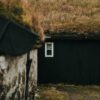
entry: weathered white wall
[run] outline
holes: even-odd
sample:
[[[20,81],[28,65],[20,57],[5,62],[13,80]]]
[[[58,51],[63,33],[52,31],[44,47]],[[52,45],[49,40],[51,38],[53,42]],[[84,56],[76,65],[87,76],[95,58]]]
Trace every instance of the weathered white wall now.
[[[17,57],[11,57],[5,56],[7,57],[1,56],[0,57],[0,100],[24,100],[25,86],[25,78],[26,66],[27,54],[25,54],[25,55]],[[30,58],[32,58],[32,62],[29,76],[29,95],[28,99],[31,100],[33,100],[33,95],[35,94],[33,94],[35,87],[36,89],[37,83],[37,50],[35,49],[36,50],[32,50],[30,54]]]

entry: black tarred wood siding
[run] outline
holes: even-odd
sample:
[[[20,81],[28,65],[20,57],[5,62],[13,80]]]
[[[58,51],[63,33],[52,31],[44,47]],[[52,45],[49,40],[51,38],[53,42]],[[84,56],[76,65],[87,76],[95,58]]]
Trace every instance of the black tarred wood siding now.
[[[98,40],[79,39],[81,40],[73,39],[54,39],[49,41],[55,42],[54,43],[54,57],[52,58],[45,58],[44,53],[44,45],[39,49],[38,54],[38,65],[39,69],[38,76],[38,82],[41,83],[62,83],[79,84],[99,84],[100,82],[100,42],[99,38]]]

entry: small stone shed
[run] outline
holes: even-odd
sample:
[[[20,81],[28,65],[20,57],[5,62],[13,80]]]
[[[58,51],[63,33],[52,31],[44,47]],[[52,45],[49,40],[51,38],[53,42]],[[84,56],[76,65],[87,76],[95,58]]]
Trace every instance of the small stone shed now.
[[[36,33],[31,33],[30,31],[23,27],[18,24],[15,23],[7,19],[0,17],[0,100],[33,100],[34,96],[34,92],[37,85],[37,49],[36,44],[37,46],[37,41],[39,40],[38,35],[34,34]],[[32,59],[31,60],[30,68],[25,68],[28,66],[27,63],[28,59]],[[28,72],[30,74],[27,76]],[[31,53],[28,53],[29,52]],[[25,97],[26,96],[28,97]]]

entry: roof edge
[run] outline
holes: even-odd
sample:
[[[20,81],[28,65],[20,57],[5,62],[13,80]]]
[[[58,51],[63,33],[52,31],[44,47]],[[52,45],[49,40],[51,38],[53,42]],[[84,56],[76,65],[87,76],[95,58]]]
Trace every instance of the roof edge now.
[[[64,32],[66,31],[60,32],[56,32],[58,33],[54,32],[47,31],[45,32],[46,36],[46,39],[87,39],[96,40],[100,39],[100,34],[94,33],[91,32],[82,34],[83,33],[71,32]]]

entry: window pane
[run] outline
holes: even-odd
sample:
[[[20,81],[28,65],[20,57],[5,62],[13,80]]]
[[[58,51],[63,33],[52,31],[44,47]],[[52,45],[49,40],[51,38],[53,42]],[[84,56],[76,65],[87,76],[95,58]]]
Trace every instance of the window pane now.
[[[48,42],[47,46],[47,50],[51,50],[52,48],[52,44],[49,44]]]
[[[54,57],[54,43],[52,42],[46,42],[45,45],[45,57]]]
[[[47,55],[52,55],[52,51],[51,50],[47,50]]]

